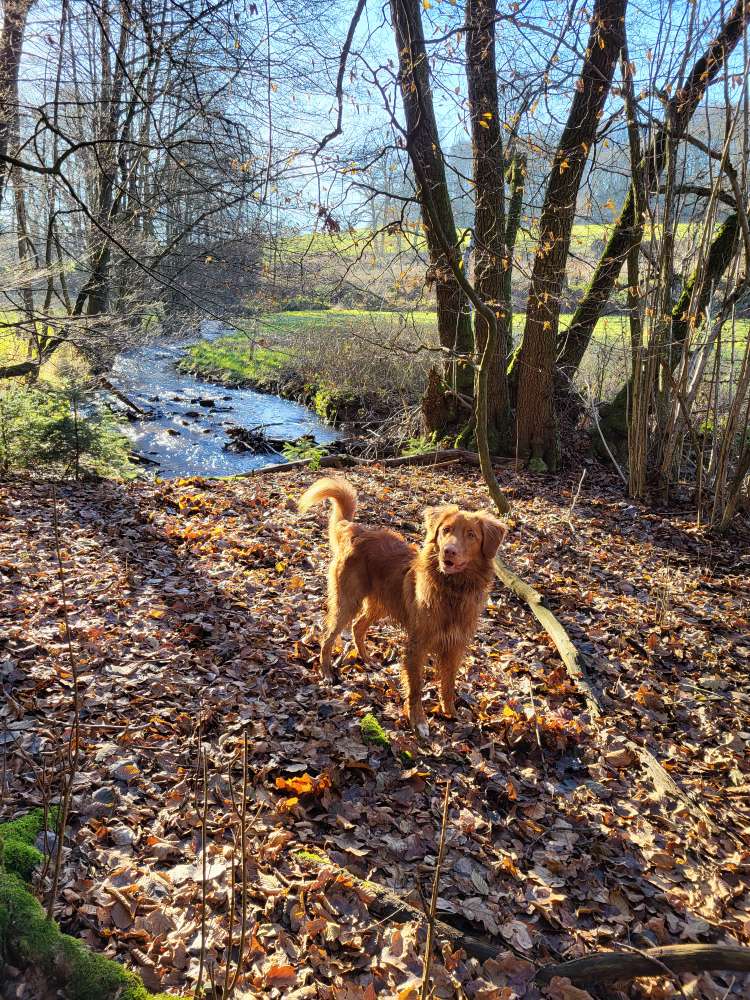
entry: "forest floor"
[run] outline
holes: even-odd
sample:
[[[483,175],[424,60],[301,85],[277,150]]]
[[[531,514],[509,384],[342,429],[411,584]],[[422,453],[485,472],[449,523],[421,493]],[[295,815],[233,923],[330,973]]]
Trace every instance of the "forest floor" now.
[[[420,908],[430,898],[446,779],[452,782],[438,914],[498,943],[498,959],[480,964],[449,948],[435,951],[435,997],[586,999],[563,981],[542,995],[530,980],[541,964],[598,950],[684,942],[750,943],[750,549],[748,533],[719,541],[707,538],[681,513],[656,513],[626,500],[605,472],[591,468],[571,515],[576,482],[500,473],[515,513],[502,555],[523,578],[540,589],[585,656],[608,706],[605,720],[591,720],[550,642],[526,607],[497,583],[461,680],[458,719],[438,715],[434,687],[426,688],[432,738],[420,746],[403,722],[398,684],[398,631],[383,625],[373,629],[374,667],[346,658],[338,686],[322,685],[313,669],[329,554],[322,510],[300,518],[294,503],[315,475],[307,470],[246,479],[60,485],[57,491],[62,557],[81,693],[81,750],[58,907],[62,926],[140,972],[149,988],[183,992],[196,984],[200,963],[202,893],[206,901],[206,969],[213,974],[232,934],[237,958],[243,898],[247,909],[246,957],[236,996],[348,999],[416,998],[424,948],[424,924],[408,912],[383,920],[371,912],[370,895],[317,857],[392,890]],[[0,483],[0,734],[6,755],[0,811],[7,817],[42,802],[45,782],[55,791],[55,761],[63,758],[72,720],[72,683],[53,530],[53,492],[47,482]],[[359,521],[390,524],[417,540],[424,506],[450,500],[477,509],[486,495],[476,472],[455,468],[367,469],[347,474],[360,492]],[[750,977],[715,974],[638,980],[627,996],[728,998],[750,996]],[[660,797],[627,741],[648,747],[697,805]],[[244,733],[247,737],[246,892],[241,893],[238,842]],[[390,740],[389,748],[363,742],[361,719],[374,713]],[[200,745],[207,770],[205,882],[203,877]],[[233,927],[228,917],[233,869],[236,882]]]

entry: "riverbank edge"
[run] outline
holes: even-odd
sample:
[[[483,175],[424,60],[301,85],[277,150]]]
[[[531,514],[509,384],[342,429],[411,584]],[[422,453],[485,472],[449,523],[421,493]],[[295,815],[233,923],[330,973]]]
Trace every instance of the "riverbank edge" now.
[[[251,360],[242,356],[248,351],[246,345],[237,343],[234,358],[237,364],[247,369],[243,372],[221,363],[220,353],[230,351],[236,344],[231,336],[209,342],[199,341],[186,347],[185,354],[174,364],[177,371],[227,388],[248,389],[265,394],[270,394],[308,407],[327,425],[337,427],[344,423],[359,425],[384,410],[383,400],[375,398],[372,393],[359,393],[336,387],[322,375],[312,375],[297,370],[286,354],[266,348],[255,352]]]

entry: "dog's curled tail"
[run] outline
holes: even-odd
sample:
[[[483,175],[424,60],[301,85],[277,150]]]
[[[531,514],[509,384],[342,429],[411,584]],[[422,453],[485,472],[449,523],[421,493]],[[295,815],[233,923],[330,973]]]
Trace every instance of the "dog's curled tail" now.
[[[307,489],[298,502],[298,507],[301,512],[305,512],[315,505],[327,499],[332,500],[332,506],[329,522],[329,538],[332,548],[337,548],[336,533],[336,527],[340,521],[353,521],[356,508],[356,492],[352,486],[343,479],[327,477],[320,479]]]

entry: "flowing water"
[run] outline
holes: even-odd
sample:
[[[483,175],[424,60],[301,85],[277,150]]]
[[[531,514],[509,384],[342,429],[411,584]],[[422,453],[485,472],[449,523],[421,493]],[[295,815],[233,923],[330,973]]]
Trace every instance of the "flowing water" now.
[[[172,342],[136,348],[120,355],[113,366],[112,384],[146,412],[147,416],[130,422],[122,428],[131,440],[134,452],[147,461],[147,469],[163,477],[236,474],[285,460],[277,454],[259,454],[248,451],[237,453],[223,449],[229,440],[227,430],[233,426],[248,429],[263,427],[271,438],[293,440],[304,435],[313,435],[317,443],[329,443],[337,438],[336,432],[322,423],[314,412],[302,405],[247,389],[230,389],[177,372],[175,364],[184,353],[188,342]],[[214,323],[204,323],[200,331],[203,339],[213,339],[230,331]]]

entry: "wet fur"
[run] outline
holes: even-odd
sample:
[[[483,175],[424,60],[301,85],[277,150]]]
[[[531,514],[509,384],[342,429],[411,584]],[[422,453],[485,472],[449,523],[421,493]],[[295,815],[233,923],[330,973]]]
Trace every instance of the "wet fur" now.
[[[447,715],[454,715],[455,679],[468,645],[473,637],[494,576],[492,561],[506,530],[491,514],[461,511],[454,505],[426,509],[425,516],[426,537],[420,549],[389,528],[370,528],[353,523],[356,500],[355,490],[344,480],[326,478],[314,483],[299,500],[301,512],[329,498],[333,502],[329,522],[329,536],[333,553],[328,573],[328,606],[319,664],[324,677],[332,678],[331,660],[334,644],[340,632],[351,625],[357,651],[365,663],[371,662],[366,645],[367,629],[378,620],[387,619],[402,625],[407,632],[401,669],[405,709],[411,724],[423,737],[428,731],[422,703],[423,670],[428,657],[432,657],[437,670],[442,711]],[[447,574],[441,566],[445,547],[443,535],[454,541],[462,534],[467,565],[459,572]]]

